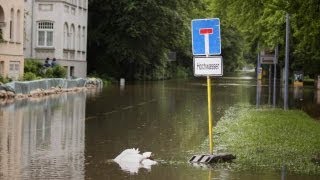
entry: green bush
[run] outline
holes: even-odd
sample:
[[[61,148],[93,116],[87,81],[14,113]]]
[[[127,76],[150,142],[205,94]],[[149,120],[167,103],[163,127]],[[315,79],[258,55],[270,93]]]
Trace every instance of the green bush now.
[[[38,61],[31,59],[26,59],[25,64],[24,70],[25,74],[24,76],[24,80],[32,80],[42,78],[65,78],[67,74],[67,72],[65,68],[59,65],[55,65],[54,67],[44,67],[42,63]]]
[[[10,78],[4,77],[0,75],[0,83],[3,83],[4,84],[12,81]]]
[[[25,81],[29,81],[33,80],[38,79],[37,75],[32,72],[26,72],[25,74],[24,72],[23,80]]]
[[[184,67],[180,66],[177,66],[175,77],[178,78],[183,78],[184,79],[188,77],[188,69]]]
[[[42,76],[42,72],[43,64],[40,62],[30,59],[26,59],[25,61],[24,68],[24,72],[26,73],[30,72],[36,75],[36,76],[40,76],[40,77]]]
[[[53,72],[53,77],[58,78],[65,78],[67,76],[67,72],[65,68],[59,65],[56,65],[52,68]]]
[[[43,77],[46,78],[54,78],[53,72],[53,68],[45,68],[44,74]]]

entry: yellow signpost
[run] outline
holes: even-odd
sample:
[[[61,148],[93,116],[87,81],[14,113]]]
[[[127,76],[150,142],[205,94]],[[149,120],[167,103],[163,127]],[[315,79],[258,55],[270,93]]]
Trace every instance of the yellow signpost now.
[[[210,77],[223,76],[223,63],[221,53],[221,46],[220,25],[220,21],[217,17],[212,19],[202,19],[192,20],[191,27],[192,25],[192,47],[194,58],[193,65],[194,63],[194,75],[197,76],[207,77],[207,87],[208,113],[209,135],[210,155],[207,154],[203,155],[194,155],[188,162],[195,163],[199,163],[210,164],[220,162],[224,162],[231,161],[236,158],[231,154],[226,153],[213,155],[213,143],[212,102],[211,85],[211,81]],[[209,171],[209,179],[211,179],[211,171]]]
[[[212,116],[211,87],[211,81],[210,76],[223,76],[223,66],[221,54],[221,46],[220,23],[220,19],[216,18],[212,18],[210,19],[198,19],[192,20],[191,27],[192,25],[192,44],[193,56],[199,56],[194,58],[194,72],[195,76],[207,76],[207,83],[208,105],[208,114],[209,132],[210,154],[213,154],[213,151]]]

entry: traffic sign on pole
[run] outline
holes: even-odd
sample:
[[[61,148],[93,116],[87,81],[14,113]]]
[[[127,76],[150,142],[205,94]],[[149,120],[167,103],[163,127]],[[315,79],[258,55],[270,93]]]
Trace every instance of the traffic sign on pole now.
[[[217,18],[213,18],[211,19],[198,19],[192,20],[191,24],[192,34],[192,46],[193,56],[199,56],[194,58],[194,72],[195,76],[207,76],[207,82],[208,104],[209,140],[210,148],[210,154],[214,153],[213,152],[212,122],[211,101],[211,81],[210,76],[222,76],[223,72],[223,68],[222,57],[217,55],[221,55],[221,47],[220,24],[220,20]]]
[[[207,56],[212,55],[220,55],[221,53],[221,46],[220,25],[220,20],[217,18],[214,18],[210,19],[198,19],[192,20],[191,24],[192,28],[192,47],[193,55],[198,55],[196,56],[205,55]]]

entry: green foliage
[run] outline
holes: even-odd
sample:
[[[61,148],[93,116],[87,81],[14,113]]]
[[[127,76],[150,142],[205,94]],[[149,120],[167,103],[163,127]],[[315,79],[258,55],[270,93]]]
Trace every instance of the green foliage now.
[[[280,46],[280,56],[279,63],[283,67],[285,39],[285,15],[289,12],[291,19],[291,51],[290,58],[291,68],[295,70],[302,70],[310,76],[320,72],[320,23],[319,2],[315,0],[309,1],[299,0],[295,1],[275,0],[258,1],[254,0],[228,0],[224,1],[216,0],[170,0],[166,1],[154,0],[145,1],[135,0],[120,0],[116,1],[106,0],[90,0],[89,5],[88,44],[88,73],[95,71],[99,74],[106,74],[117,79],[121,77],[128,79],[161,79],[164,71],[169,77],[176,72],[177,66],[192,67],[190,20],[198,18],[217,17],[221,19],[222,54],[224,61],[224,71],[233,71],[240,68],[245,64],[251,64],[256,63],[256,55],[262,48],[273,49],[276,45]],[[177,63],[171,65],[167,62],[165,54],[170,51],[177,52]]]
[[[280,47],[280,65],[283,66],[285,41],[285,16],[287,13],[290,15],[291,27],[290,61],[292,70],[304,70],[305,73],[311,76],[320,72],[320,30],[320,12],[319,14],[320,5],[319,1],[315,0],[309,1],[299,0],[295,1],[275,0],[256,1],[254,0],[233,0],[223,1],[215,0],[213,1],[208,1],[210,7],[214,13],[218,15],[225,24],[234,27],[239,31],[238,35],[244,40],[242,53],[243,58],[255,63],[257,52],[265,48],[272,49],[278,44]],[[259,43],[260,50],[258,47]]]
[[[45,78],[54,78],[53,73],[53,68],[45,68],[43,76]]]
[[[43,78],[65,78],[67,74],[67,73],[66,69],[59,65],[58,64],[53,67],[47,67],[49,68],[44,67],[42,63],[38,61],[30,59],[26,60],[25,61],[24,72],[25,72],[24,76],[24,80],[31,80]]]
[[[43,64],[41,62],[31,59],[26,59],[25,61],[24,68],[24,72],[27,73],[29,72],[32,73],[37,76],[42,76],[42,72]]]
[[[25,81],[29,81],[33,80],[38,79],[37,75],[32,72],[26,72],[25,74],[24,72],[23,79]]]
[[[178,53],[177,57],[188,57],[188,59],[177,59],[177,61],[188,61],[192,62],[191,51],[190,18],[195,14],[199,13],[196,9],[201,9],[203,4],[201,0],[189,0],[188,2],[180,0],[169,0],[165,1],[155,0],[146,1],[134,0],[120,0],[116,1],[106,0],[91,0],[89,4],[88,45],[88,67],[89,73],[94,71],[100,74],[106,74],[117,79],[121,77],[128,79],[144,79],[149,76],[153,79],[162,79],[164,70],[169,66],[167,61],[166,54],[169,50],[174,51]]]
[[[58,78],[65,78],[67,75],[67,70],[63,67],[59,65],[55,65],[52,69],[53,72],[52,73],[53,77]]]
[[[7,77],[4,77],[0,75],[0,83],[4,83],[2,84],[8,83],[12,81],[13,80]]]
[[[188,77],[189,76],[188,72],[191,71],[186,68],[182,66],[177,66],[176,71],[175,77],[178,78],[183,78],[184,79]]]
[[[319,123],[312,119],[304,113],[300,111],[286,111],[278,109],[262,109],[258,110],[248,106],[242,106],[238,107],[234,107],[228,110],[223,118],[218,123],[214,131],[214,140],[216,147],[222,151],[227,151],[235,154],[237,158],[231,168],[242,170],[256,170],[260,171],[273,170],[280,171],[282,166],[286,166],[290,173],[307,174],[320,174],[320,166],[311,162],[312,157],[319,153],[320,145],[320,127]]]

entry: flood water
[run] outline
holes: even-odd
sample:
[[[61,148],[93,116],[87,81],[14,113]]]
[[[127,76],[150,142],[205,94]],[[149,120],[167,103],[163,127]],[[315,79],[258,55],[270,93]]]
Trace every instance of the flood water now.
[[[318,177],[304,175],[298,176],[280,172],[267,172],[263,173],[249,172],[236,172],[226,169],[196,167],[188,163],[188,159],[194,154],[209,152],[200,152],[199,147],[203,145],[208,136],[206,79],[195,79],[193,80],[175,80],[152,82],[141,82],[127,85],[121,88],[117,85],[110,85],[99,91],[71,93],[37,99],[32,99],[0,104],[0,179],[100,179],[115,180],[119,179],[156,180],[223,179],[318,179]],[[227,108],[239,103],[252,104],[258,107],[272,105],[272,97],[269,92],[268,82],[263,82],[257,86],[256,80],[246,74],[239,76],[231,76],[220,79],[215,79],[212,91],[213,95],[213,118],[216,123],[224,113]],[[290,107],[304,110],[316,119],[320,119],[319,111],[320,105],[320,94],[311,87],[305,87],[301,89],[291,89],[290,100]],[[142,168],[125,165],[119,165],[111,161],[122,151],[128,148],[138,148],[142,151],[153,151],[155,159],[160,163],[151,167]],[[282,100],[280,95],[277,99],[277,106],[282,107]],[[277,95],[281,94],[281,89],[277,89]]]

